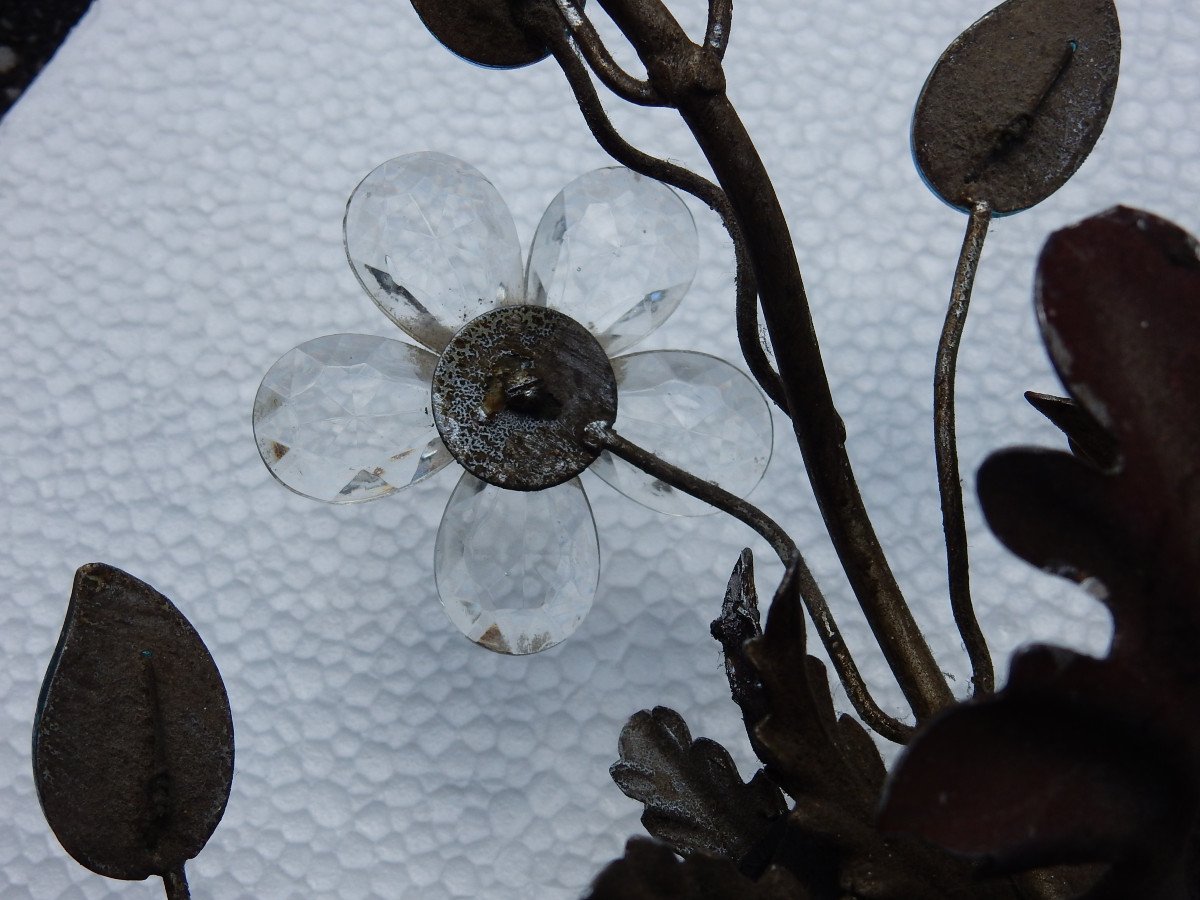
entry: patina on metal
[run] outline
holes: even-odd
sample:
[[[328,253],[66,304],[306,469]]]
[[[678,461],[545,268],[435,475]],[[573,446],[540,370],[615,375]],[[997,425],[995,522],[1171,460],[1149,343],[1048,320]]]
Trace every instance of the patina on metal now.
[[[1122,38],[1113,0],[1008,0],[981,18],[948,46],[929,76],[918,101],[913,122],[912,146],[918,166],[932,188],[947,202],[967,212],[978,203],[987,203],[997,215],[1032,207],[1062,186],[1086,159],[1104,128],[1116,91]]]
[[[475,477],[490,484],[514,490],[540,490],[563,483],[589,467],[601,450],[585,438],[584,429],[592,423],[613,424],[617,414],[616,378],[607,356],[595,337],[571,317],[547,307],[522,305],[497,308],[472,320],[457,333],[444,350],[433,376],[432,411],[440,437],[457,461]]]

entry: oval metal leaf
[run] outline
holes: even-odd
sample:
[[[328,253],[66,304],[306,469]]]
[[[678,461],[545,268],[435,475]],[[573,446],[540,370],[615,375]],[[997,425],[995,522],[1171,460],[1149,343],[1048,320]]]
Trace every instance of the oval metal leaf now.
[[[64,848],[80,863],[103,876],[132,880],[175,873],[201,850],[222,817],[231,787],[233,767],[233,732],[229,703],[216,664],[192,626],[166,597],[126,572],[98,562],[78,569],[63,630],[44,682],[34,725],[33,758],[35,781],[45,816]]]
[[[512,4],[507,0],[412,0],[412,5],[425,26],[447,48],[470,62],[493,68],[515,68],[535,63],[546,57],[550,51],[539,43],[530,39],[512,17]]]
[[[913,151],[920,171],[935,192],[952,205],[964,209],[984,201],[998,214],[1032,207],[1062,186],[1083,162],[1098,139],[1110,112],[1118,76],[1121,40],[1116,8],[1112,0],[1008,0],[973,24],[947,48],[929,76],[917,104],[913,125]]]

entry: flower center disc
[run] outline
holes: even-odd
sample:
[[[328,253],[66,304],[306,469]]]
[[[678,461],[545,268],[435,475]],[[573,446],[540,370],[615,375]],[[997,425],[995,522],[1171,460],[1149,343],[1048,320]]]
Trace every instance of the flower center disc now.
[[[497,308],[469,321],[444,349],[434,374],[432,390],[433,416],[441,438],[456,460],[474,476],[490,484],[517,490],[538,490],[561,484],[583,471],[600,453],[584,441],[584,427],[593,422],[614,423],[617,406],[615,375],[600,343],[579,323],[554,309],[524,305]]]

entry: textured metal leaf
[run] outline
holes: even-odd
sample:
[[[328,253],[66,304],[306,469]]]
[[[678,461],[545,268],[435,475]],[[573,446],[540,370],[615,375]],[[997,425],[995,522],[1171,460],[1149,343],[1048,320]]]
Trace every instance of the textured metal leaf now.
[[[1007,0],[968,28],[948,47],[930,74],[917,103],[913,126],[913,149],[918,167],[933,190],[949,203],[964,210],[984,201],[998,214],[1032,207],[1062,186],[1084,161],[1102,132],[1113,101],[1119,69],[1121,40],[1116,8],[1112,0]]]
[[[804,617],[794,570],[789,570],[774,596],[763,635],[746,643],[745,652],[765,690],[768,715],[757,724],[756,735],[762,757],[772,776],[793,798],[817,797],[845,807],[861,818],[870,818],[877,796],[871,785],[875,771],[863,772],[848,766],[837,740],[837,721],[823,665],[807,654]]]
[[[725,658],[725,668],[733,699],[740,708],[749,738],[757,753],[761,754],[756,732],[757,727],[767,714],[766,698],[757,673],[747,658],[745,651],[746,642],[762,635],[757,593],[754,582],[754,565],[752,552],[747,548],[742,551],[729,579],[720,615],[711,623],[710,630],[713,637],[721,643]]]
[[[733,864],[727,860],[696,855],[680,861],[667,846],[643,838],[635,838],[628,842],[624,856],[607,866],[599,875],[587,895],[587,900],[810,900],[813,896],[787,870],[772,868],[755,882],[741,875]]]
[[[36,786],[45,816],[64,848],[81,864],[104,876],[131,880],[180,872],[184,862],[199,853],[222,817],[231,786],[233,766],[233,730],[228,700],[216,665],[195,630],[167,598],[131,575],[97,562],[78,569],[60,641],[47,671],[34,726],[33,759]]]
[[[645,804],[642,822],[649,832],[682,854],[703,853],[739,861],[769,832],[772,825],[786,810],[781,792],[761,771],[748,783],[743,783],[729,754],[720,744],[702,737],[693,741],[688,727],[679,714],[665,707],[635,714],[622,731],[618,744],[620,760],[609,769],[612,777],[626,795]]]

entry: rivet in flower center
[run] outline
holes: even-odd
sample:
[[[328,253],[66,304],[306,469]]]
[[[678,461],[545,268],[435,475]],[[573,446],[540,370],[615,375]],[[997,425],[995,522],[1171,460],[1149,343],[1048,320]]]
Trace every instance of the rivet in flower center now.
[[[568,481],[592,463],[600,452],[585,440],[584,429],[592,422],[614,423],[617,407],[615,375],[601,344],[582,326],[567,315],[545,307],[524,305],[497,308],[469,321],[445,347],[434,374],[432,394],[434,420],[442,440],[459,463],[478,479],[502,487],[518,490],[539,490]]]

